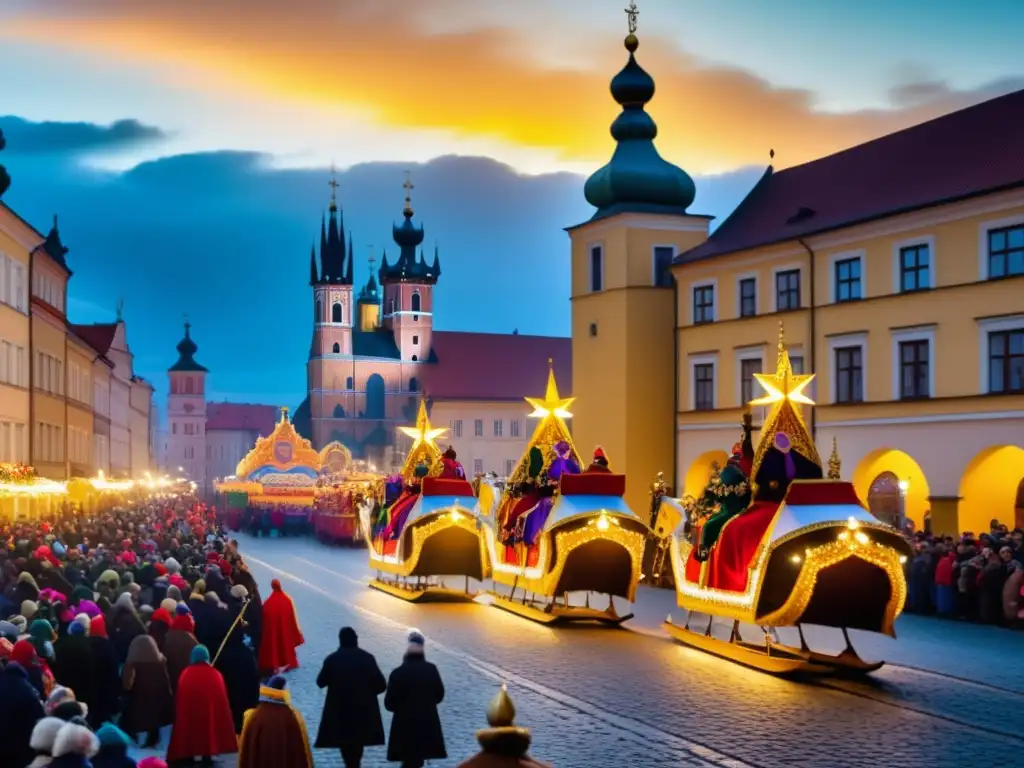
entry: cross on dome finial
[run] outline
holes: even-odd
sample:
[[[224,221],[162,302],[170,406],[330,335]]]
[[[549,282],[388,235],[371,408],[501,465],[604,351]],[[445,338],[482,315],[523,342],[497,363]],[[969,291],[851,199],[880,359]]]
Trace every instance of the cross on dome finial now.
[[[628,19],[628,26],[629,34],[633,35],[636,33],[638,25],[638,18],[639,12],[635,2],[630,2],[630,6],[625,9]]]
[[[410,219],[413,214],[411,199],[411,194],[414,186],[411,180],[411,171],[406,170],[405,173],[405,181],[403,185],[405,192],[405,204],[403,214]]]
[[[339,185],[336,179],[336,167],[333,162],[331,165],[331,180],[327,183],[331,188],[331,195],[330,206],[332,210],[336,209],[336,190]]]
[[[369,255],[368,260],[370,273],[373,274],[373,271],[376,261],[374,253],[374,248],[373,244],[368,246],[369,251]]]

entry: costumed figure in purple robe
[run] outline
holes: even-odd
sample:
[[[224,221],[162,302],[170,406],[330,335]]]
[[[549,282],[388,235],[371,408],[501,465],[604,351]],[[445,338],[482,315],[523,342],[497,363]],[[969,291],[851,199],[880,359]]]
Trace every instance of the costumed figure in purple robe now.
[[[547,482],[542,488],[542,497],[535,508],[528,514],[524,525],[523,542],[528,546],[533,546],[538,535],[543,529],[554,503],[554,496],[559,486],[560,479],[563,474],[580,474],[580,466],[572,456],[571,446],[565,441],[559,441],[554,448],[556,456],[549,467],[547,473]]]
[[[792,481],[799,479],[823,479],[823,469],[811,459],[803,455],[793,447],[791,438],[785,432],[777,431],[771,444],[764,456],[755,478],[757,489],[755,499],[761,501],[782,502]]]
[[[421,462],[414,468],[414,478],[412,482],[407,484],[403,493],[391,508],[390,513],[390,521],[383,531],[383,539],[388,540],[394,540],[399,538],[407,518],[420,494],[423,478],[429,474],[429,468],[426,463]]]

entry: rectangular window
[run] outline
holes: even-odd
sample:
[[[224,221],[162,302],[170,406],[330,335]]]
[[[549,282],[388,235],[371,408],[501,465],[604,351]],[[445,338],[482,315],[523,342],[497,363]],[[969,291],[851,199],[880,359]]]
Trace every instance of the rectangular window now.
[[[988,252],[989,279],[994,279],[1020,275],[1024,275],[1024,224],[1011,227],[991,230],[988,234]]]
[[[994,332],[989,333],[989,393],[1024,393],[1024,329]]]
[[[694,364],[694,404],[695,410],[714,410],[714,364],[710,363]]]
[[[657,287],[671,287],[674,283],[674,278],[671,271],[671,267],[675,253],[675,249],[670,246],[656,246],[653,253],[654,265],[654,285]]]
[[[740,302],[740,317],[751,317],[757,315],[757,304],[756,300],[757,286],[756,278],[746,278],[741,280],[739,284]]]
[[[909,399],[930,397],[930,345],[928,340],[913,340],[899,343],[900,371],[900,399]]]
[[[476,419],[474,422],[474,437],[483,437],[483,419]]]
[[[603,252],[601,246],[593,246],[590,252],[590,278],[591,292],[598,292],[603,290]]]
[[[510,420],[510,436],[517,439],[520,435],[520,424],[519,420]]]
[[[503,429],[503,421],[499,419],[494,421],[493,428],[493,433],[495,437],[502,437]]]
[[[799,269],[776,272],[776,310],[781,311],[797,309],[801,306],[801,277]]]
[[[862,349],[859,345],[848,347],[839,347],[835,349],[836,363],[836,403],[856,403],[863,402],[863,370]]]
[[[855,257],[836,261],[834,267],[835,291],[835,301],[840,302],[858,300],[862,298],[861,272],[862,268],[860,257]]]
[[[694,324],[699,324],[713,322],[714,318],[714,285],[694,286],[693,293],[693,320]]]
[[[762,361],[759,359],[741,359],[741,405],[745,405],[755,398],[755,381],[754,374],[761,373],[762,367]]]
[[[414,345],[418,345],[418,336],[416,335],[415,334],[412,338],[412,344]]]
[[[921,244],[900,249],[900,291],[906,293],[930,288],[930,260],[929,245]]]
[[[474,475],[478,475],[483,473],[483,460],[478,458],[474,458],[473,463],[473,467]]]
[[[802,375],[805,372],[804,367],[804,359],[803,355],[792,355],[790,358],[791,368],[794,374]]]
[[[461,419],[452,421],[452,429],[453,437],[458,438],[462,438],[462,432],[463,424]]]
[[[505,464],[505,477],[511,476],[514,470],[516,463],[514,459],[506,459]]]

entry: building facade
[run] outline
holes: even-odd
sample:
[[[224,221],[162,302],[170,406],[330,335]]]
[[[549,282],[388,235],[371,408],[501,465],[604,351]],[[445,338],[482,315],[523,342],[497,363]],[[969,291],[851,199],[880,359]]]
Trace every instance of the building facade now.
[[[4,204],[0,202],[0,462],[29,462],[31,418],[30,393],[30,365],[31,321],[29,313],[29,280],[31,253],[39,243],[38,233]]]
[[[66,261],[68,250],[61,241],[55,216],[54,224],[44,242],[33,250],[31,276],[32,353],[33,357],[32,380],[32,463],[40,475],[61,481],[70,478],[70,464],[68,460],[68,404],[66,395],[68,346],[66,309],[67,283],[71,273]]]
[[[205,391],[207,369],[194,359],[198,348],[190,335],[190,324],[186,322],[184,336],[177,346],[178,360],[168,369],[168,439],[167,456],[168,472],[181,473],[197,484],[204,494],[209,492],[206,464],[206,414]]]
[[[276,406],[243,403],[211,402],[206,404],[206,474],[212,481],[234,475],[239,463],[255,445],[257,438],[267,436],[274,430],[280,409]]]
[[[334,441],[344,444],[353,454],[386,471],[397,463],[408,446],[397,427],[413,422],[420,398],[441,411],[431,417],[437,423],[450,423],[450,437],[467,471],[473,468],[500,473],[523,452],[532,428],[521,424],[529,411],[522,397],[544,391],[548,358],[564,371],[563,386],[569,388],[570,339],[511,335],[445,332],[434,330],[434,289],[442,273],[437,249],[429,260],[421,248],[425,236],[423,226],[416,223],[411,197],[412,183],[406,180],[402,223],[391,228],[398,255],[392,261],[385,250],[376,273],[371,259],[369,280],[355,292],[352,233],[345,230],[342,210],[333,194],[321,228],[319,258],[314,246],[310,259],[312,338],[307,366],[307,397],[294,413],[295,428],[319,450]]]
[[[144,379],[133,374],[129,382],[129,424],[130,470],[131,476],[137,478],[143,477],[146,472],[151,472],[155,467],[152,461],[151,448],[152,437],[150,424],[152,415],[153,397],[153,386]]]
[[[647,159],[634,169],[611,163],[587,182],[587,197],[599,210],[592,221],[573,230],[574,374],[579,439],[607,422],[622,450],[672,440],[661,461],[674,469],[677,493],[696,494],[706,485],[712,461],[722,463],[737,436],[745,403],[758,395],[753,374],[774,368],[780,324],[796,370],[817,375],[809,391],[818,404],[807,417],[823,456],[836,440],[846,476],[880,518],[899,522],[904,517],[939,532],[985,531],[993,518],[1010,525],[1024,525],[1024,197],[1024,156],[1020,151],[1023,90],[782,172],[770,168],[738,208],[707,238],[706,221],[686,211],[693,198],[679,168]],[[632,58],[612,90],[621,103],[653,94],[653,83]],[[588,401],[600,365],[615,388],[599,414]],[[651,141],[654,132],[634,114],[618,141]],[[646,370],[675,385],[667,393],[632,373],[648,361]],[[644,189],[611,183],[622,170],[648,179]],[[667,304],[643,298],[663,289]],[[657,464],[637,461],[649,479]],[[662,433],[675,413],[673,437]]]
[[[88,342],[73,333],[73,325],[67,328],[67,365],[66,388],[67,420],[67,455],[70,477],[92,477],[95,473],[94,443],[93,362],[95,354]]]

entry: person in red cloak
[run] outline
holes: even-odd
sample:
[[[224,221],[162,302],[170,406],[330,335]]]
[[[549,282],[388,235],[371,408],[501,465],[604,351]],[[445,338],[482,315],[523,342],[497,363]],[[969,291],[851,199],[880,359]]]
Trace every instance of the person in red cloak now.
[[[294,604],[290,597],[283,591],[279,580],[275,579],[271,582],[272,593],[262,605],[261,636],[259,647],[259,666],[261,674],[265,676],[274,674],[281,670],[290,670],[298,667],[296,648],[304,643],[304,638],[300,629]]]
[[[198,645],[192,651],[191,664],[179,677],[176,693],[176,712],[167,755],[167,762],[173,764],[177,761],[188,761],[198,757],[208,763],[212,757],[223,754],[233,754],[238,752],[238,742],[234,728],[234,723],[226,689],[221,673],[210,664],[210,656],[206,646]]]
[[[602,447],[599,446],[595,448],[592,462],[585,471],[585,473],[611,473],[608,460]]]
[[[440,478],[459,479],[465,480],[466,476],[463,466],[457,460],[457,455],[453,447],[450,445],[442,455],[442,470],[440,474]]]

